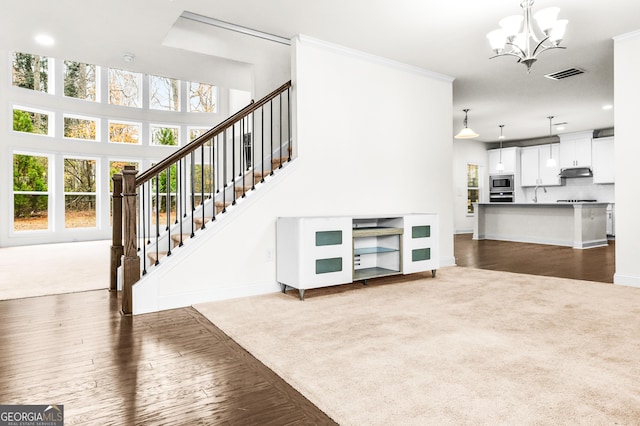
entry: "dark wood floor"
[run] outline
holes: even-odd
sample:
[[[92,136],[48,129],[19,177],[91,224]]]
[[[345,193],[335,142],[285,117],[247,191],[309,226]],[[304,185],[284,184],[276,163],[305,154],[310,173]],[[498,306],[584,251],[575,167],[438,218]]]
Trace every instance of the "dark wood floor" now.
[[[457,265],[477,268],[565,278],[579,279],[607,283],[613,283],[613,277],[615,270],[615,241],[609,241],[609,246],[581,250],[568,247],[487,240],[472,240],[472,234],[459,234],[454,237],[454,251]]]
[[[332,420],[193,309],[186,308],[132,317],[120,316],[118,296],[104,290],[34,298],[0,301],[0,404],[64,404],[66,425],[158,425],[162,424],[193,425],[312,425],[335,424]],[[581,250],[560,247],[492,241],[473,241],[470,235],[457,235],[454,240],[457,265],[488,269],[611,282],[614,268],[614,247]],[[341,291],[333,288],[322,291]]]

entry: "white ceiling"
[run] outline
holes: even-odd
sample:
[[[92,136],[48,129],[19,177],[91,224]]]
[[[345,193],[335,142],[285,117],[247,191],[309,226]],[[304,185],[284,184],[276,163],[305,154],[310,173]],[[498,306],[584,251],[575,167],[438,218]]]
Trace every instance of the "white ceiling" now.
[[[242,55],[228,45],[239,42],[236,34],[224,41],[220,31],[212,34],[211,47],[204,39],[185,47],[176,32],[189,32],[188,24],[177,21],[184,10],[284,37],[302,34],[388,58],[454,77],[454,106],[453,129],[456,133],[462,125],[462,108],[470,108],[469,126],[481,135],[478,141],[496,142],[500,124],[504,124],[507,140],[548,136],[548,115],[556,116],[555,122],[567,122],[565,132],[614,127],[612,110],[602,111],[603,104],[613,104],[613,37],[640,29],[640,0],[535,0],[534,11],[550,6],[560,6],[560,17],[568,19],[569,23],[563,44],[567,49],[542,53],[530,74],[512,58],[488,59],[493,54],[484,35],[495,28],[502,17],[520,13],[519,0],[468,0],[446,1],[420,0],[188,0],[32,0],[7,2],[0,17],[0,49],[30,52],[110,66],[118,66],[182,78],[194,78],[194,73],[210,74],[230,65],[221,80],[232,81],[234,76],[247,74],[254,60],[245,41]],[[559,81],[549,80],[542,75],[570,67],[584,68],[586,74]],[[56,44],[50,48],[36,45],[32,38],[40,31],[55,37]],[[136,54],[135,64],[122,63],[123,52]],[[264,60],[264,41],[263,45],[255,61]],[[217,57],[207,54],[215,46]]]

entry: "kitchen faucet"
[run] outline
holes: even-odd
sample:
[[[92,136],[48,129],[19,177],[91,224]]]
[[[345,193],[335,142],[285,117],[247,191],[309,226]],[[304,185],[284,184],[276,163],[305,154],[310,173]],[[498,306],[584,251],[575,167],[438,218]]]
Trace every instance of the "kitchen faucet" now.
[[[535,203],[537,203],[538,199],[537,198],[537,191],[540,186],[541,185],[536,185],[534,191],[534,196],[532,200]],[[542,187],[542,188],[544,191],[544,193],[547,193],[547,191],[545,187]]]

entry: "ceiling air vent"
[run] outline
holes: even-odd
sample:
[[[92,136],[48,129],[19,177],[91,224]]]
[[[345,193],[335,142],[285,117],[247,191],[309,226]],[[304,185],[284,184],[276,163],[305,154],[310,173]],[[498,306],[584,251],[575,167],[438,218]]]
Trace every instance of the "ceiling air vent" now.
[[[575,67],[544,75],[548,78],[555,80],[559,80],[571,77],[585,73],[584,69],[576,68]]]

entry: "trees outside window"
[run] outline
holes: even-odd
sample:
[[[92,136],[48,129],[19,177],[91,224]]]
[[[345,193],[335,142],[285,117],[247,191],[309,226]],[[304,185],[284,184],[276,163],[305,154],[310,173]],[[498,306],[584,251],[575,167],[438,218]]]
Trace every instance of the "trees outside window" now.
[[[140,108],[142,107],[142,74],[118,69],[109,68],[109,103],[113,105],[117,105]]]
[[[77,117],[65,115],[64,118],[64,137],[69,138],[88,140],[97,140],[97,119]]]
[[[13,187],[14,209],[14,231],[39,230],[48,230],[48,206],[49,198],[48,167],[49,159],[45,156],[39,156],[15,153],[13,157]]]
[[[149,107],[151,109],[171,111],[180,111],[180,99],[179,80],[151,75],[149,77],[149,94],[150,98]]]
[[[139,144],[140,141],[141,123],[131,123],[125,122],[109,121],[109,141],[116,143]]]
[[[212,85],[201,83],[189,82],[189,104],[188,102],[189,112],[200,112],[213,113],[217,112],[217,87]]]
[[[49,133],[49,113],[33,111],[13,107],[13,130],[15,131],[39,134],[48,135]]]
[[[48,93],[50,88],[49,79],[49,58],[41,56],[18,52],[13,52],[12,57],[12,84],[18,87]]]
[[[479,200],[479,187],[478,164],[467,164],[467,214],[474,215],[475,211],[473,203],[477,203]]]
[[[94,65],[71,61],[64,61],[64,96],[92,101],[98,101],[97,81],[96,77],[98,68]]]
[[[170,126],[150,125],[151,139],[151,145],[157,145],[174,146],[178,145],[179,139],[179,129],[176,127]]]
[[[64,158],[64,181],[65,203],[65,228],[73,228],[96,227],[96,159]]]

